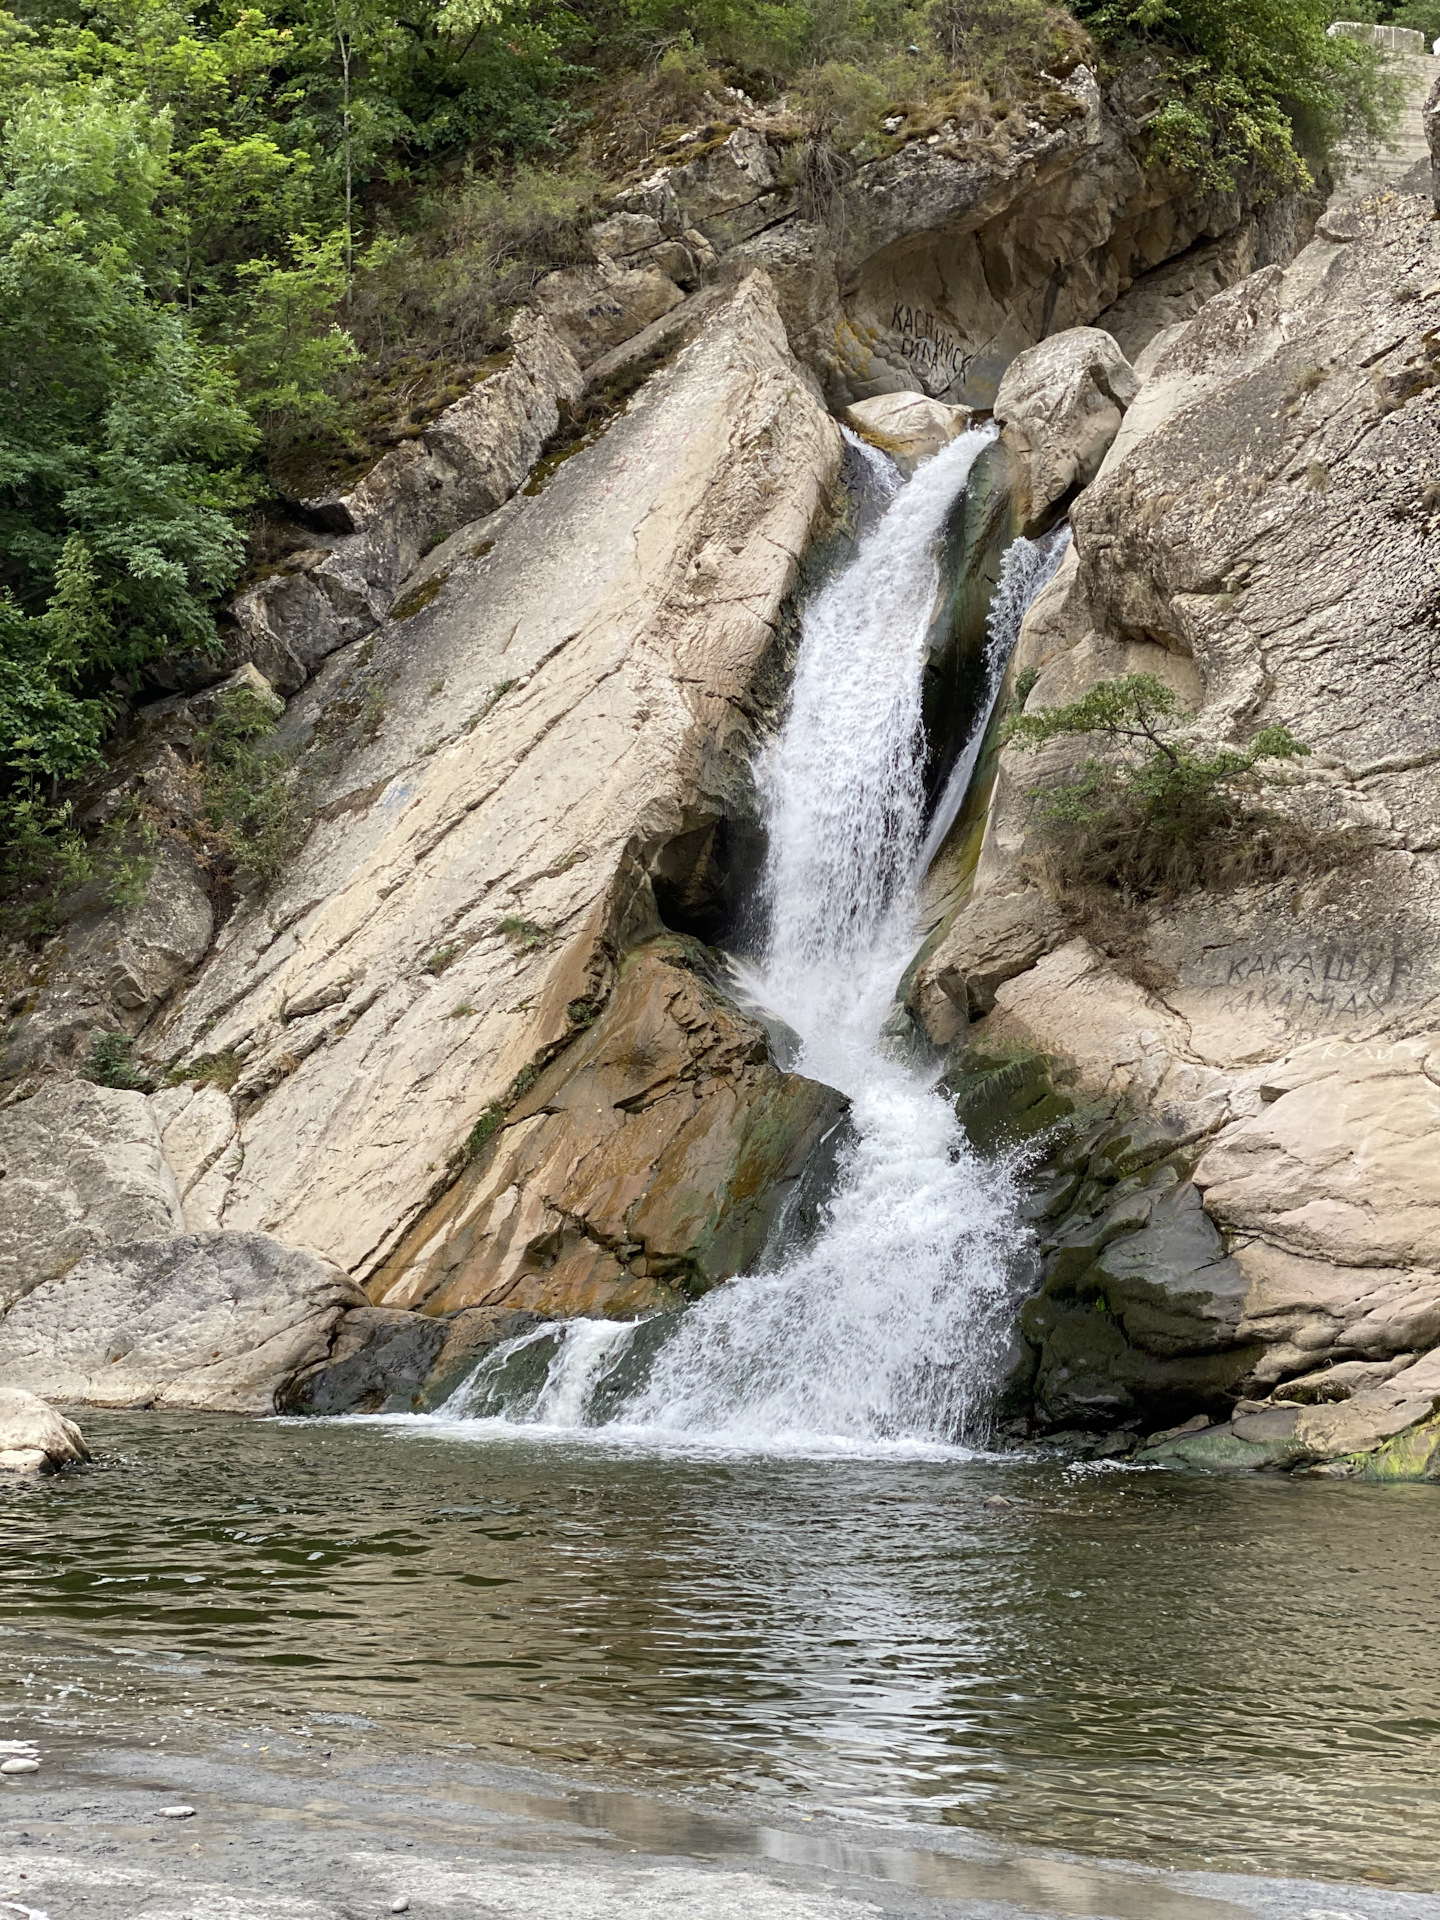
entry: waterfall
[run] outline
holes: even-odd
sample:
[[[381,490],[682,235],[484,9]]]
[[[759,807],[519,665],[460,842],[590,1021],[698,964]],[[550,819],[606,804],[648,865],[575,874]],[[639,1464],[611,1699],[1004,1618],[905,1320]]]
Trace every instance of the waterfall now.
[[[920,467],[861,539],[852,560],[806,606],[788,715],[755,769],[769,839],[762,903],[767,929],[760,957],[736,968],[742,997],[786,1021],[802,1042],[794,1067],[847,1093],[853,1130],[824,1220],[810,1246],[711,1292],[648,1342],[648,1367],[625,1368],[637,1331],[579,1320],[496,1350],[445,1411],[551,1426],[607,1423],[609,1430],[761,1447],[949,1441],[978,1430],[1004,1329],[1010,1261],[1018,1234],[1013,1170],[978,1159],[930,1069],[897,1058],[882,1036],[900,976],[916,949],[916,893],[924,868],[922,679],[944,522],[991,430],[969,431]],[[990,633],[987,700],[967,752],[972,767],[1023,607],[1058,554],[1023,542],[1026,552],[1007,568]],[[946,790],[958,810],[968,772]]]

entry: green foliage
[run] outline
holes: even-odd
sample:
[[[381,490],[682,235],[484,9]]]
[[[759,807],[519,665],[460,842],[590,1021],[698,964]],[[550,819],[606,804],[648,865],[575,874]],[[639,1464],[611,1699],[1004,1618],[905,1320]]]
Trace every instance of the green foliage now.
[[[230,325],[230,360],[249,410],[263,432],[268,449],[279,455],[302,437],[343,427],[349,414],[339,392],[342,378],[361,358],[352,335],[330,318],[342,301],[347,286],[346,233],[338,229],[321,240],[311,241],[302,234],[291,235],[289,264],[267,256],[248,260],[235,268],[244,317]]]
[[[133,1059],[134,1039],[119,1030],[94,1034],[88,1051],[79,1069],[80,1075],[95,1084],[110,1088],[148,1093],[153,1089],[153,1080],[139,1069]]]
[[[1040,72],[1067,73],[1085,53],[1084,38],[1071,15],[1059,6],[1044,4],[1044,0],[934,0],[930,13],[930,27],[948,63],[1000,99],[1032,88]]]
[[[158,198],[169,156],[169,121],[114,98],[104,83],[73,100],[37,93],[18,102],[0,137],[0,472],[0,837],[33,855],[37,832],[65,835],[59,817],[43,828],[45,787],[80,774],[96,760],[113,715],[111,676],[132,674],[165,651],[214,647],[210,602],[235,577],[242,544],[232,516],[249,494],[239,471],[254,437],[222,365],[188,334],[179,316],[151,299],[144,274],[159,244]]]
[[[172,1067],[165,1077],[165,1085],[170,1086],[188,1083],[215,1085],[228,1093],[235,1086],[242,1070],[242,1063],[233,1051],[225,1050],[217,1054],[199,1056],[196,1060],[182,1066]]]
[[[1154,155],[1160,161],[1194,173],[1205,187],[1232,190],[1243,170],[1258,167],[1282,188],[1309,184],[1312,162],[1327,164],[1347,138],[1378,139],[1399,110],[1401,91],[1373,50],[1345,37],[1326,37],[1333,12],[1328,0],[1075,0],[1075,13],[1117,62],[1153,61],[1159,102],[1149,122]]]
[[[478,1158],[489,1141],[504,1123],[506,1108],[502,1102],[493,1102],[482,1111],[462,1144],[451,1156],[449,1164],[452,1171],[458,1171]]]
[[[308,823],[293,757],[258,745],[275,731],[276,719],[269,707],[254,695],[239,689],[225,696],[212,723],[198,741],[204,762],[205,819],[240,876],[265,886],[276,878],[287,859],[304,837]]]
[[[498,931],[509,939],[519,952],[532,952],[547,946],[553,937],[553,930],[523,917],[507,916],[498,923]]]
[[[1100,682],[1075,703],[1014,716],[1005,724],[1005,742],[1030,749],[1060,738],[1097,737],[1110,745],[1108,754],[1082,760],[1069,778],[1033,791],[1064,881],[1077,886],[1108,886],[1138,899],[1293,869],[1302,855],[1321,851],[1313,837],[1254,805],[1252,796],[1275,779],[1263,763],[1297,759],[1310,751],[1284,727],[1261,728],[1246,747],[1201,755],[1175,732],[1187,718],[1172,691],[1152,675],[1130,675],[1121,680]]]
[[[100,879],[107,904],[121,910],[139,908],[145,901],[149,882],[158,858],[159,834],[153,823],[144,819],[132,820],[122,818],[111,822],[102,830],[91,856],[91,870]]]

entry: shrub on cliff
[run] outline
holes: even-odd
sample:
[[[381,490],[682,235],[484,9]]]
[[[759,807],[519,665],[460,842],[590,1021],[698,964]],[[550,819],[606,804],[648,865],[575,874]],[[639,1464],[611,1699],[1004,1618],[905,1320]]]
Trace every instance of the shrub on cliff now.
[[[1100,683],[1072,704],[1014,716],[1006,725],[1006,743],[1028,749],[1065,737],[1103,741],[1101,753],[1084,758],[1065,778],[1034,789],[1053,881],[1072,890],[1110,889],[1134,900],[1173,895],[1192,887],[1233,885],[1244,879],[1267,878],[1322,863],[1331,850],[1303,826],[1257,804],[1256,796],[1278,777],[1265,763],[1294,760],[1311,751],[1282,726],[1264,727],[1242,748],[1203,753],[1185,740],[1179,730],[1188,718],[1171,690],[1152,675],[1134,675]]]

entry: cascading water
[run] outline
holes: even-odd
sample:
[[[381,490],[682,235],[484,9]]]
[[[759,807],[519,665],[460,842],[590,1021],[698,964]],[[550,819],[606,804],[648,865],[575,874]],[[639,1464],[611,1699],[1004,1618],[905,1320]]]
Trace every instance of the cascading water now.
[[[713,1292],[679,1318],[633,1383],[625,1382],[626,1360],[644,1336],[631,1326],[584,1321],[498,1349],[445,1410],[564,1427],[607,1420],[612,1427],[757,1446],[952,1440],[977,1427],[1000,1338],[1017,1223],[1013,1173],[976,1157],[932,1073],[896,1057],[882,1037],[899,979],[915,948],[915,896],[924,868],[922,681],[927,635],[939,584],[939,541],[945,518],[991,431],[968,431],[919,469],[861,541],[853,560],[806,607],[788,719],[756,767],[770,850],[763,885],[767,932],[762,957],[737,971],[742,995],[789,1025],[802,1043],[794,1067],[849,1094],[853,1129],[824,1222],[810,1247]],[[971,768],[1023,606],[1019,563],[1007,571],[1003,622],[991,623],[988,700],[968,756]],[[1032,596],[1051,556],[1031,547],[1023,578]],[[863,450],[883,485],[893,488],[893,467]]]
[[[922,877],[938,852],[960,812],[971,782],[999,691],[1027,609],[1058,570],[1070,543],[1070,528],[1064,523],[1036,541],[1018,537],[1006,551],[986,622],[985,683],[976,724],[947,781],[926,834],[917,864]]]

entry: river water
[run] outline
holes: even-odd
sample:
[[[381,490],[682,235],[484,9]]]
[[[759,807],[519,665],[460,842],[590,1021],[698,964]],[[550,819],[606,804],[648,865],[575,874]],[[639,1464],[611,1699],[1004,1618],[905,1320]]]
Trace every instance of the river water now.
[[[89,1414],[96,1469],[0,1494],[0,1711],[8,1728],[53,1747],[153,1739],[164,1751],[217,1742],[252,1759],[339,1748],[383,1755],[462,1750],[716,1805],[834,1811],[872,1825],[950,1822],[1008,1842],[1168,1864],[1439,1885],[1440,1839],[1440,1510],[1433,1490],[1270,1479],[1221,1480],[891,1448],[846,1456],[693,1451],[415,1422],[247,1422],[226,1416]]]
[[[0,1701],[12,1732],[50,1742],[149,1741],[168,1750],[230,1744],[248,1752],[470,1750],[708,1800],[764,1796],[881,1825],[952,1822],[1007,1841],[1166,1864],[1436,1884],[1440,1849],[1440,1512],[1433,1489],[1183,1477],[984,1452],[986,1383],[1006,1318],[1010,1257],[1020,1240],[1017,1168],[980,1162],[890,1015],[895,986],[915,947],[915,895],[926,856],[919,687],[940,530],[986,435],[966,434],[903,487],[865,454],[886,511],[805,615],[790,713],[757,770],[770,832],[759,952],[736,973],[741,992],[790,1030],[797,1065],[850,1095],[853,1130],[820,1228],[661,1328],[583,1321],[502,1348],[438,1417],[301,1423],[167,1415],[88,1415],[94,1469],[0,1494]],[[1054,546],[1013,556],[990,639],[992,697],[1025,602],[1060,555]]]

